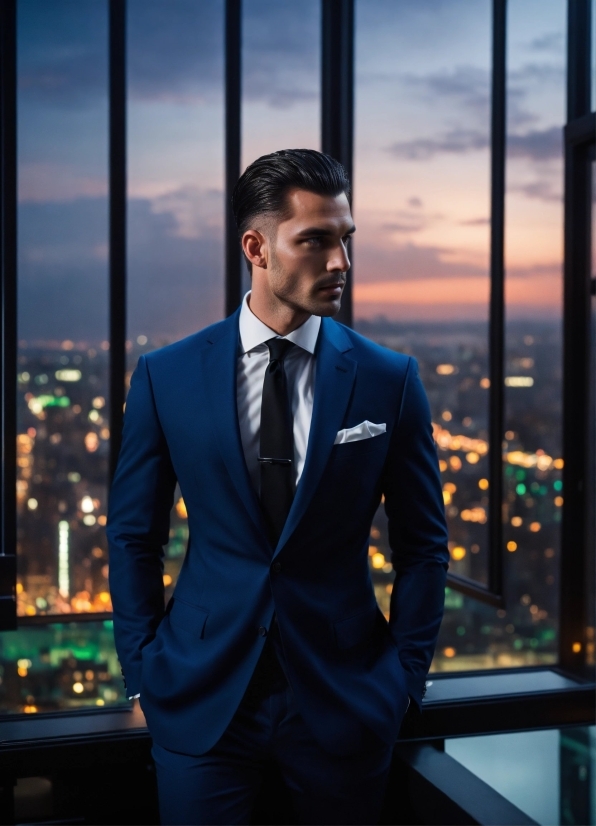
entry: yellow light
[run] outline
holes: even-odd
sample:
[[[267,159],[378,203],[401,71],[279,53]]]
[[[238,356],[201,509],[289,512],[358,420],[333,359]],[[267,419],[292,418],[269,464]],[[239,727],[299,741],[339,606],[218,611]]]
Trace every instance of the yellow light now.
[[[512,526],[516,527],[520,527],[521,526],[523,522],[522,518],[518,516],[515,516],[511,518],[511,522]]]
[[[96,701],[96,705],[99,706],[103,706],[105,705],[105,701],[103,699],[99,698]]]
[[[104,591],[105,592],[100,592],[98,596],[100,602],[106,605],[110,602],[111,598],[109,593]]]
[[[530,531],[533,532],[537,532],[541,530],[541,523],[537,522],[532,522],[529,527]]]
[[[188,515],[185,503],[181,496],[176,504],[176,512],[180,518],[186,519]]]
[[[486,389],[490,388],[490,379],[485,377],[480,380],[480,386],[481,388]]]
[[[564,460],[561,458],[557,459],[555,459],[553,464],[556,469],[563,469],[564,465]]]
[[[19,667],[17,670],[18,676],[21,677],[26,677],[28,673],[28,672],[27,668],[25,668]]]
[[[443,651],[444,656],[450,658],[454,657],[456,654],[456,650],[452,647],[446,647]]]
[[[451,549],[451,555],[454,561],[458,561],[462,560],[466,555],[466,549],[462,546],[456,546]]]
[[[104,553],[102,549],[101,548],[97,546],[93,548],[91,553],[93,557],[98,559],[102,558]]]
[[[479,461],[480,457],[478,453],[474,451],[473,451],[466,453],[466,459],[469,463],[474,464],[475,464]]]
[[[17,660],[17,666],[20,668],[24,668],[26,669],[31,668],[32,664],[31,660],[27,658],[21,658]]]
[[[580,642],[574,642],[572,645],[572,649],[573,653],[580,653],[582,648],[582,646]]]
[[[458,456],[452,456],[449,460],[449,464],[452,470],[457,472],[461,469],[462,465],[462,463]]]
[[[483,478],[478,481],[478,487],[482,490],[487,490],[489,487],[489,482],[487,479]]]
[[[452,419],[452,415],[450,411],[446,410],[442,412],[442,419],[445,421],[451,421]]]
[[[452,375],[456,369],[454,365],[450,364],[439,364],[436,368],[437,374],[442,375]]]
[[[515,438],[515,434],[513,431],[509,430],[505,432],[505,439],[509,441],[514,439]]]
[[[441,459],[439,462],[439,468],[441,472],[445,472],[447,469],[448,465],[446,461]]]
[[[457,488],[455,484],[451,482],[447,482],[443,487],[443,490],[448,492],[452,494],[456,492]]]
[[[370,544],[368,553],[370,557],[374,556],[377,552],[378,554],[378,547],[374,545],[371,545]]]
[[[98,449],[99,445],[99,439],[96,433],[92,432],[89,432],[85,435],[84,440],[85,446],[88,452],[94,452]]]
[[[163,583],[165,587],[171,585],[172,581],[173,581],[171,575],[167,574],[163,574]]]
[[[75,682],[73,685],[73,692],[79,694],[83,693],[84,689],[83,683],[79,682]]]
[[[38,709],[35,705],[25,705],[23,708],[23,712],[27,714],[37,713]]]
[[[515,552],[517,549],[517,543],[514,541],[509,541],[506,546],[508,551],[511,552]]]
[[[93,399],[92,402],[93,407],[97,409],[100,409],[104,407],[106,402],[104,397],[98,396]]]
[[[443,500],[445,505],[447,505],[451,504],[452,498],[452,494],[448,491],[444,490],[443,493]]]
[[[97,517],[97,521],[99,525],[104,526],[107,524],[107,518],[105,515],[101,515]]]
[[[558,496],[554,498],[554,503],[556,507],[560,507],[563,505],[564,501],[563,497],[559,496]]]
[[[91,669],[87,669],[89,670],[86,670],[85,675],[86,680],[91,681],[92,681],[94,677],[94,673]]]
[[[23,591],[23,586],[21,582],[17,582],[16,588],[16,592],[17,594],[21,594]]]
[[[390,583],[385,586],[386,593],[391,594],[393,589],[393,585],[394,584]]]
[[[385,556],[381,553],[376,553],[372,556],[371,560],[373,568],[377,569],[381,569],[385,563]]]
[[[32,510],[36,510],[38,506],[38,501],[34,498],[30,498],[27,503],[29,509]]]

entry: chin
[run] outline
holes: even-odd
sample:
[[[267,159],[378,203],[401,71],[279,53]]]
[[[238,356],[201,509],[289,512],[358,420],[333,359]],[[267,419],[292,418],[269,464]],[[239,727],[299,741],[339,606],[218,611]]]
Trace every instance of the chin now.
[[[327,302],[318,302],[316,308],[311,311],[314,315],[324,317],[331,317],[337,315],[341,307],[341,299],[337,299]]]

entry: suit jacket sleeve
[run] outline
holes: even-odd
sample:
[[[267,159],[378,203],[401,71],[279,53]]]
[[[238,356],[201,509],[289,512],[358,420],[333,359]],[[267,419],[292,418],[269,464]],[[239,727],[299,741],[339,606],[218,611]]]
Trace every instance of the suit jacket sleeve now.
[[[146,358],[141,356],[131,381],[124,418],[123,439],[109,500],[107,531],[109,550],[109,579],[113,606],[115,639],[128,696],[140,691],[141,663],[141,649],[153,639],[157,627],[164,614],[163,549],[169,538],[170,513],[173,502],[176,479],[165,438],[160,425],[155,405]]]
[[[388,518],[389,542],[392,553],[392,563],[396,574],[390,605],[390,631],[397,645],[401,662],[405,670],[409,694],[420,709],[425,687],[425,681],[432,659],[444,608],[444,591],[448,566],[447,531],[436,447],[433,439],[430,409],[418,372],[417,362],[411,357],[407,369],[399,416],[392,434],[384,478],[385,510]]]

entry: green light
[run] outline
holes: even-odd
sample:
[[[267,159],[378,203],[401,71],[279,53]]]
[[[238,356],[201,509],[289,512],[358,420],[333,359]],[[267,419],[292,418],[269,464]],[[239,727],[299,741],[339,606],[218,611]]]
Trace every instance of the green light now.
[[[521,496],[525,494],[526,492],[526,486],[521,483],[516,486],[516,493]]]
[[[533,492],[537,492],[540,488],[540,486],[537,482],[533,482],[530,487],[531,491]]]
[[[546,486],[541,486],[540,485],[539,490],[540,495],[546,495],[548,491]]]
[[[461,636],[465,635],[466,631],[465,627],[461,626],[459,626],[458,628],[457,626],[456,633],[460,636]]]
[[[554,482],[553,486],[556,491],[561,491],[563,488],[563,482],[560,480],[558,480]]]
[[[514,640],[513,645],[514,649],[518,651],[522,649],[523,647],[523,641],[519,638]]]
[[[518,481],[523,481],[526,477],[526,473],[522,470],[517,470],[515,474],[515,476]]]

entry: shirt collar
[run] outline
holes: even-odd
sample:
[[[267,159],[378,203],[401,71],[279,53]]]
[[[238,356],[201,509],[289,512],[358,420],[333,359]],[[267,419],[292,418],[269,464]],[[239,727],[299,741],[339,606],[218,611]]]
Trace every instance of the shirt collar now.
[[[266,325],[251,312],[248,302],[250,291],[248,291],[244,297],[241,308],[239,322],[240,344],[243,355],[272,338],[279,335]],[[299,327],[287,335],[283,337],[310,353],[314,354],[317,339],[321,323],[321,317],[312,315]]]

